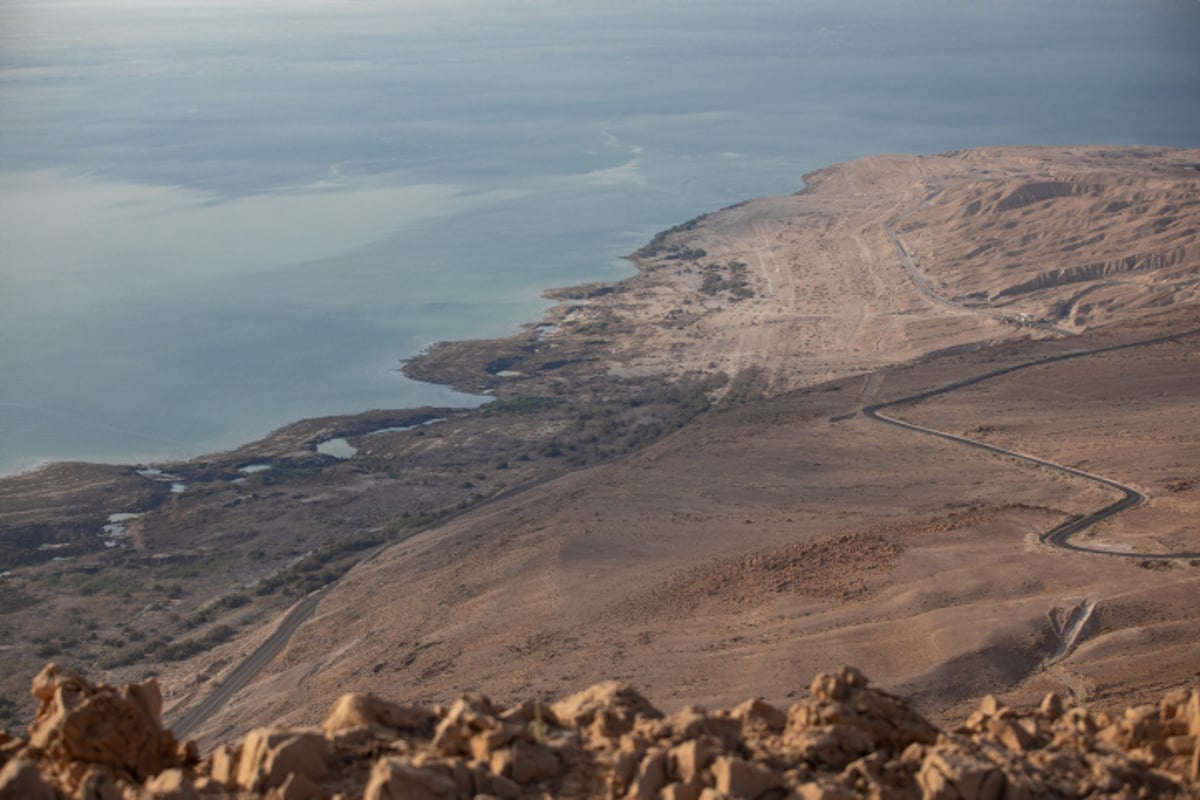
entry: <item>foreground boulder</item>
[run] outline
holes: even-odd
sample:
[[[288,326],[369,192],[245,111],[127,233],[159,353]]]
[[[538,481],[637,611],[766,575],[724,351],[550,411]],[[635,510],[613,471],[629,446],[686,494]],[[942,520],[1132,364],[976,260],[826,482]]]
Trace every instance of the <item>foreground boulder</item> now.
[[[836,800],[856,797],[961,799],[1200,797],[1200,690],[1170,692],[1158,705],[1131,708],[1117,719],[1069,707],[1052,694],[1034,711],[1019,714],[990,697],[955,731],[939,730],[899,698],[872,686],[863,674],[850,668],[815,677],[808,698],[785,710],[755,699],[727,711],[690,706],[666,717],[626,683],[606,682],[550,705],[534,701],[503,709],[481,695],[465,695],[448,708],[425,710],[358,694],[342,697],[319,728],[286,730],[262,727],[198,760],[193,746],[182,746],[159,724],[159,695],[153,682],[116,689],[97,685],[51,665],[35,680],[34,693],[42,705],[25,741],[0,733],[0,798],[95,798],[125,800],[212,798],[467,800],[474,798],[629,798],[633,800]]]
[[[34,679],[32,693],[40,704],[34,722],[28,727],[29,741],[12,740],[0,746],[0,798],[73,796],[106,798],[120,797],[121,787],[139,786],[169,769],[194,766],[198,762],[195,747],[182,745],[161,724],[162,697],[154,680],[117,688],[93,685],[87,679],[51,663]]]

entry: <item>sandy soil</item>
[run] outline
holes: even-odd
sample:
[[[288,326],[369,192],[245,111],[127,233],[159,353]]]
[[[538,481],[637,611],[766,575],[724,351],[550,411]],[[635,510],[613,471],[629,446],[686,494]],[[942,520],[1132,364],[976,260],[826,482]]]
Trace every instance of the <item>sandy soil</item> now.
[[[726,703],[754,693],[783,704],[813,672],[850,662],[944,720],[989,691],[1020,707],[1050,688],[1071,690],[1103,708],[1135,701],[1196,679],[1200,566],[1064,553],[1038,544],[1037,533],[1112,501],[1112,493],[1088,483],[873,422],[857,413],[865,405],[1050,354],[1200,327],[1196,309],[1197,151],[1074,148],[971,151],[928,158],[880,157],[822,170],[801,195],[755,201],[695,221],[661,237],[637,255],[640,275],[608,292],[570,292],[544,323],[507,343],[447,345],[412,367],[477,388],[503,386],[540,358],[542,387],[572,380],[545,362],[557,352],[584,353],[616,376],[722,371],[755,380],[772,398],[703,417],[633,457],[566,475],[397,545],[343,577],[265,676],[204,730],[208,739],[271,720],[313,722],[341,692],[363,689],[401,700],[442,701],[471,688],[502,698],[561,694],[603,678],[629,678],[665,709],[687,702]],[[908,418],[1119,478],[1143,489],[1152,500],[1089,533],[1092,541],[1155,551],[1200,548],[1195,520],[1200,467],[1196,436],[1200,361],[1194,337],[1014,374],[904,410]],[[1098,603],[1098,620],[1066,660],[1050,665],[1065,613],[1085,599]],[[510,354],[487,369],[478,354]],[[889,230],[913,259],[908,269]],[[993,244],[976,253],[984,229]]]

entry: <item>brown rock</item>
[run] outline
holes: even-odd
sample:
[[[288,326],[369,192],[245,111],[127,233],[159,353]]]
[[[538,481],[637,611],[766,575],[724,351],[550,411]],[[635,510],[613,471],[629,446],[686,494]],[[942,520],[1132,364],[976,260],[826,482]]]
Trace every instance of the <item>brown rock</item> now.
[[[987,730],[990,736],[1009,750],[1018,753],[1031,749],[1036,743],[1035,739],[1024,727],[1014,720],[1008,719],[994,718],[988,721]]]
[[[277,789],[272,790],[269,796],[281,800],[325,800],[330,796],[322,787],[311,779],[300,773],[291,773]]]
[[[744,728],[752,730],[765,730],[774,733],[782,732],[787,722],[787,713],[759,699],[755,698],[744,702],[732,710],[731,716],[741,722]]]
[[[1123,717],[1117,724],[1121,731],[1126,747],[1137,747],[1149,742],[1160,742],[1164,738],[1159,716],[1159,707],[1155,705],[1143,705],[1126,709]]]
[[[429,711],[393,703],[365,694],[350,693],[342,696],[335,704],[321,726],[326,736],[330,738],[341,732],[358,728],[366,728],[380,733],[402,731],[422,731],[432,726],[434,715]]]
[[[666,751],[660,748],[651,748],[644,757],[636,775],[632,782],[626,797],[632,800],[655,800],[660,790],[667,785],[667,762]]]
[[[473,763],[467,766],[467,770],[471,785],[471,795],[477,795],[488,794],[491,790],[491,786],[492,774],[485,764]],[[455,780],[457,782],[461,781],[461,777],[456,770]],[[460,792],[462,787],[460,784]]]
[[[329,774],[329,746],[323,736],[315,732],[296,732],[260,728],[250,732],[243,742],[236,780],[237,785],[249,791],[260,791],[281,786],[290,774],[300,774],[317,782]]]
[[[486,698],[473,694],[460,699],[433,730],[433,714],[409,710],[362,695],[344,697],[326,719],[325,735],[315,730],[254,730],[239,745],[220,747],[192,773],[195,753],[167,738],[157,744],[176,763],[140,778],[129,767],[71,757],[89,747],[119,754],[116,743],[74,745],[80,720],[115,707],[117,720],[157,719],[157,697],[152,685],[117,690],[92,686],[78,676],[51,667],[41,675],[35,689],[43,712],[33,727],[45,751],[8,737],[0,738],[0,799],[73,797],[94,800],[179,800],[202,796],[305,800],[362,795],[370,798],[544,800],[555,797],[624,797],[636,800],[776,800],[783,798],[984,798],[1028,800],[1043,796],[1200,797],[1188,781],[1200,780],[1200,748],[1191,728],[1200,703],[1195,692],[1174,691],[1156,705],[1136,707],[1112,718],[1075,709],[1061,713],[1049,699],[1035,713],[1021,714],[987,698],[964,728],[971,736],[938,732],[903,701],[872,687],[858,671],[844,670],[814,680],[814,698],[795,705],[786,716],[761,701],[748,701],[730,712],[689,707],[664,720],[637,693],[617,683],[602,685],[544,711],[534,701],[498,713]],[[110,737],[114,729],[98,717],[100,733]]]
[[[461,697],[453,704],[436,728],[433,739],[434,746],[444,755],[472,755],[476,749],[480,749],[480,744],[473,745],[471,740],[480,734],[488,734],[503,727],[496,717],[496,712],[489,699],[477,694],[469,694]],[[489,751],[499,745],[486,738],[482,742],[483,748]]]
[[[147,800],[197,800],[198,794],[190,777],[180,769],[173,768],[164,771],[147,781],[144,786],[143,797]]]
[[[1045,695],[1039,707],[1039,714],[1050,721],[1054,721],[1061,717],[1064,712],[1064,705],[1062,699],[1058,694],[1052,692]]]
[[[3,768],[10,758],[16,755],[25,745],[24,741],[13,737],[3,730],[0,730],[0,768]]]
[[[701,794],[705,787],[698,778],[688,783],[677,782],[669,784],[661,790],[659,796],[660,800],[699,800]]]
[[[271,751],[265,766],[267,787],[280,786],[290,774],[302,775],[314,780],[321,780],[329,774],[329,751],[328,744],[322,736],[314,732],[301,732],[284,741]]]
[[[539,700],[529,700],[518,705],[510,707],[498,714],[498,718],[503,722],[508,722],[523,725],[540,725],[548,727],[558,727],[559,723],[549,706]]]
[[[503,775],[507,777],[511,777],[513,764],[514,760],[512,751],[508,749],[493,751],[486,762],[494,775]],[[483,759],[477,759],[477,761],[483,761]]]
[[[992,763],[946,744],[932,749],[928,754],[917,776],[917,781],[925,798],[932,800],[997,800],[1003,796],[1005,785],[1005,775]]]
[[[937,738],[937,729],[901,699],[871,686],[861,672],[844,666],[837,674],[819,674],[812,683],[812,699],[805,703],[798,703],[789,710],[785,739],[796,739],[808,727],[844,726],[857,729],[865,735],[870,746],[895,754],[914,742],[931,743]],[[857,756],[867,751],[858,748]]]
[[[37,715],[30,729],[30,745],[45,752],[52,761],[109,767],[115,776],[138,784],[169,767],[182,765],[184,756],[172,734],[161,726],[161,695],[154,680],[118,688],[95,686],[80,676],[51,663],[33,681],[33,694],[40,701]]]
[[[91,764],[81,770],[73,769],[70,783],[77,787],[74,792],[76,797],[91,800],[125,800],[125,795],[109,767]]]
[[[491,778],[491,785],[493,793],[503,800],[518,800],[521,796],[521,789],[519,785],[509,778],[500,775],[496,775]],[[411,800],[417,800],[416,797]],[[406,796],[405,800],[409,800]]]
[[[475,781],[473,771],[467,764],[460,760],[455,760],[451,766],[453,780],[454,780],[460,797],[473,797],[475,793]]]
[[[265,764],[269,750],[286,740],[290,734],[286,731],[267,728],[257,728],[247,734],[240,746],[240,756],[233,783],[237,786],[252,791],[258,791],[262,783],[262,778],[265,773]]]
[[[1191,753],[1197,746],[1197,741],[1195,737],[1188,735],[1179,735],[1168,737],[1165,741],[1165,748],[1173,755],[1186,755]]]
[[[828,786],[813,782],[808,782],[794,788],[794,795],[801,800],[857,800],[858,795],[850,790],[837,786]]]
[[[810,686],[810,691],[814,700],[818,701],[835,702],[846,700],[855,689],[864,689],[868,687],[869,681],[863,673],[853,667],[843,666],[834,674],[820,673],[815,676]]]
[[[240,749],[232,748],[226,745],[221,745],[215,749],[209,760],[209,777],[216,783],[227,788],[233,788],[237,782],[237,774],[241,753]]]
[[[395,758],[383,758],[375,763],[363,796],[364,800],[454,800],[457,796],[457,785],[453,779],[434,770],[418,767]],[[492,780],[494,790],[498,781],[506,780],[498,776]],[[500,797],[506,796],[498,790]]]
[[[634,723],[639,716],[657,720],[663,715],[641,695],[629,685],[615,681],[607,681],[593,686],[582,692],[571,696],[550,706],[554,716],[565,724],[588,730],[595,735],[612,738],[632,730]]]
[[[768,767],[738,758],[723,756],[716,759],[710,768],[715,781],[715,788],[720,792],[749,800],[754,800],[768,791],[781,785],[782,781],[780,775]]]
[[[704,709],[689,705],[664,720],[663,731],[678,743],[704,736],[708,736],[721,741],[726,748],[732,749],[741,745],[742,735],[742,723],[737,719],[706,714]]]
[[[669,752],[668,765],[670,774],[683,783],[689,783],[698,778],[701,772],[711,764],[715,757],[722,752],[721,742],[710,737],[700,737],[675,746]]]
[[[556,752],[542,742],[531,743],[517,740],[512,747],[512,779],[521,785],[559,777],[562,773],[562,764]]]
[[[1172,733],[1177,734],[1188,734],[1186,714],[1187,705],[1191,692],[1187,689],[1176,689],[1165,694],[1159,704],[1160,720],[1165,723],[1172,723]]]
[[[608,776],[609,797],[621,797],[625,795],[628,788],[631,784],[635,773],[640,763],[640,757],[629,751],[622,751],[617,753],[613,760],[611,770]]]
[[[796,752],[797,756],[812,765],[817,765],[834,770],[840,770],[873,749],[872,741],[866,733],[859,728],[846,725],[830,725],[819,727],[812,727],[796,732],[789,730],[785,741],[788,747]]]
[[[56,793],[43,779],[38,767],[32,762],[22,757],[17,757],[8,761],[0,771],[0,800],[55,800]]]

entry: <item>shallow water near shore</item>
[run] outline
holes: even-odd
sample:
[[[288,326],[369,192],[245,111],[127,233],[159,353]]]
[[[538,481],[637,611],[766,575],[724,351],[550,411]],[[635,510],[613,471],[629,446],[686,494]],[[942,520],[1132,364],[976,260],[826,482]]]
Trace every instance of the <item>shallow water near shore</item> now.
[[[542,288],[626,276],[632,268],[621,259],[661,229],[752,196],[797,191],[805,171],[881,151],[926,153],[993,144],[1096,142],[1200,145],[1199,3],[1017,2],[979,9],[940,3],[658,3],[280,3],[18,2],[0,12],[0,473],[63,458],[133,462],[192,456],[244,442],[298,418],[379,408],[473,404],[486,400],[407,380],[396,371],[402,361],[436,340],[502,335],[540,316]]]

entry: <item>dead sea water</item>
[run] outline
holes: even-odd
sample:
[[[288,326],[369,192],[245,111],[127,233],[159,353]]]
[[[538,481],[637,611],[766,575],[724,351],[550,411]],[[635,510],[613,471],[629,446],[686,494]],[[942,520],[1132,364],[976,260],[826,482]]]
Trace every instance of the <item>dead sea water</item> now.
[[[881,152],[931,152],[992,144],[1096,142],[1200,145],[1200,4],[1193,2],[783,2],[474,0],[375,2],[9,0],[0,7],[0,472],[65,458],[135,462],[194,455],[246,441],[297,418],[378,408],[480,402],[399,376],[398,363],[436,339],[501,335],[539,316],[543,287],[621,278],[630,268],[620,260],[658,230],[741,199],[800,189],[802,174],[830,163]]]

